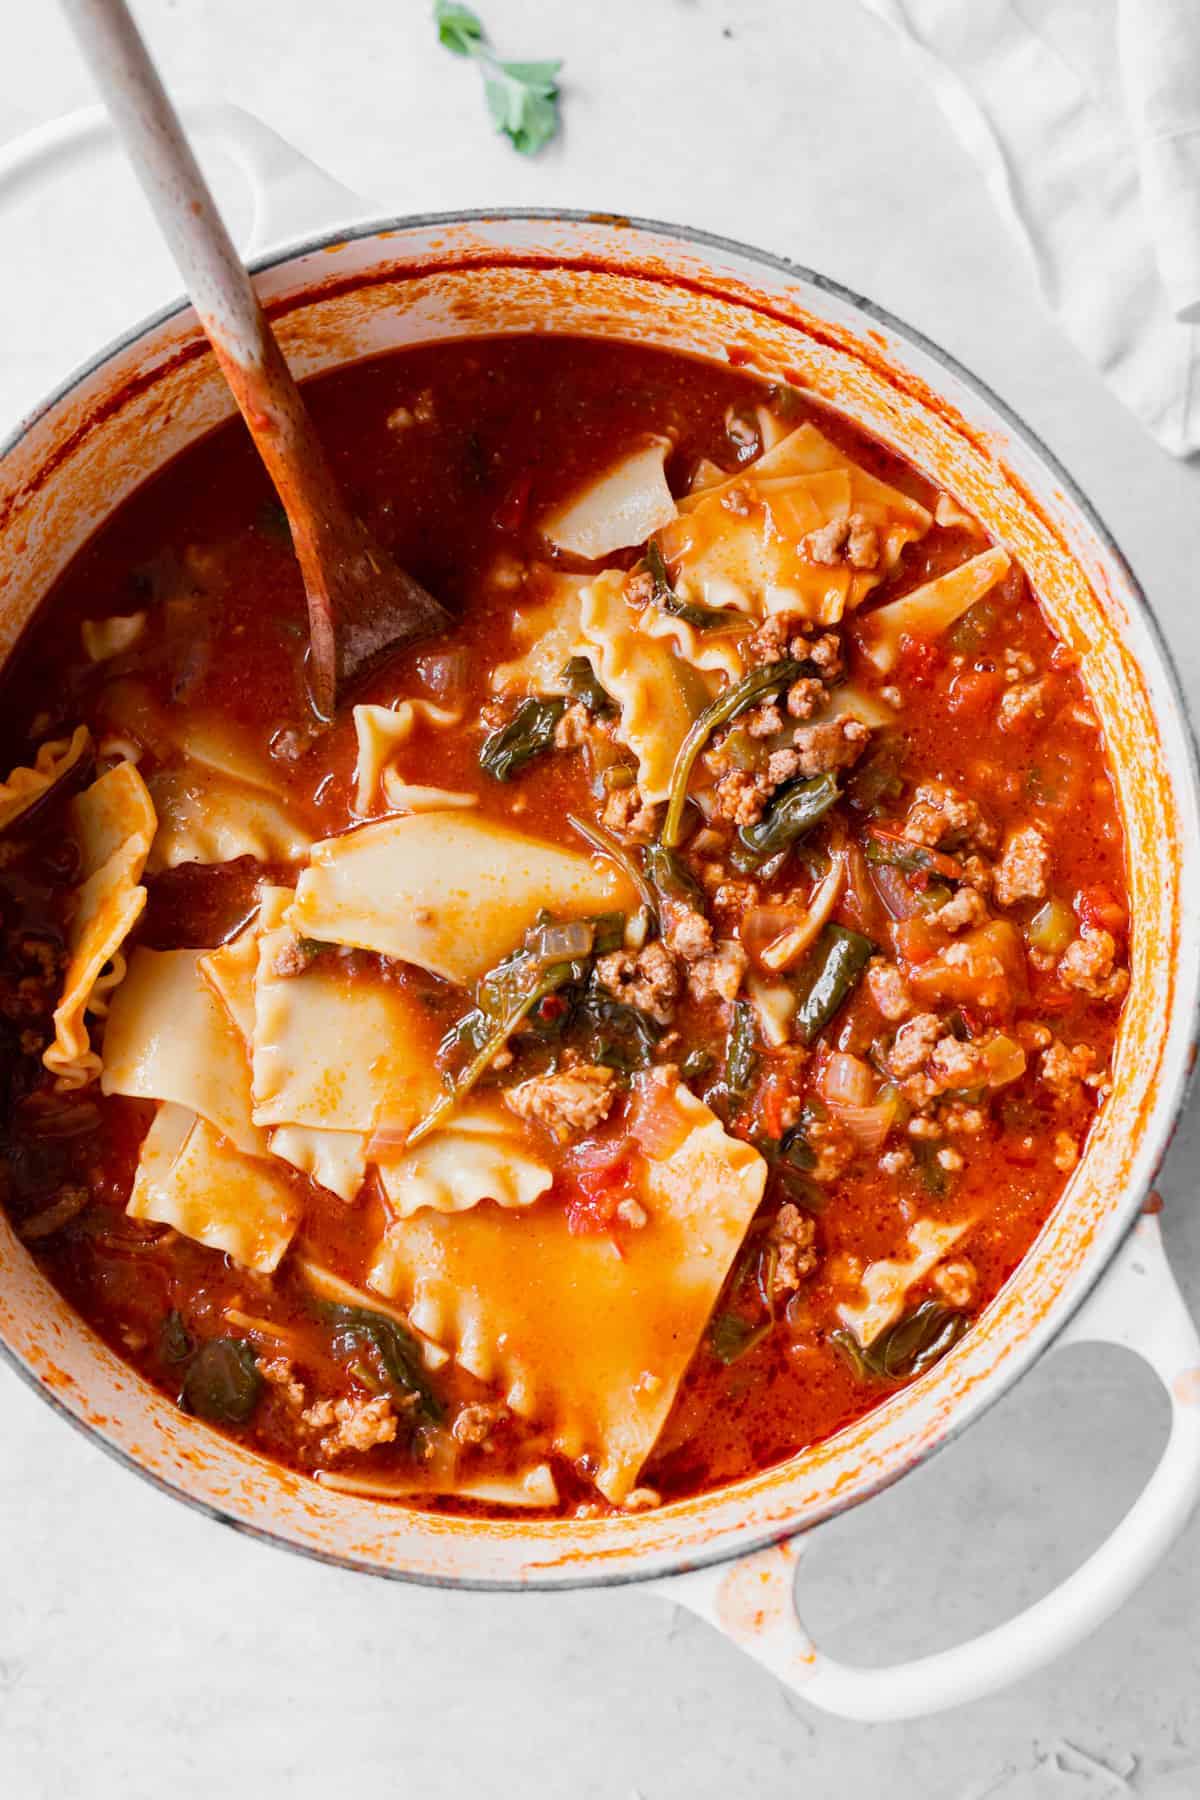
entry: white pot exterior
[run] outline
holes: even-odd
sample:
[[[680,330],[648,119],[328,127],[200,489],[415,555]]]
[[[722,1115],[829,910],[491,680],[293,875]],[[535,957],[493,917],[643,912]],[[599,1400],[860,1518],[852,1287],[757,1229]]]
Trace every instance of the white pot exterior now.
[[[1185,896],[1200,893],[1200,818],[1192,747],[1178,685],[1151,614],[1118,550],[1062,470],[1003,406],[935,349],[831,283],[725,243],[623,221],[523,214],[422,220],[363,229],[271,259],[257,281],[293,368],[302,376],[420,340],[541,330],[618,337],[741,363],[796,382],[844,410],[947,487],[1022,561],[1058,633],[1077,650],[1113,755],[1128,845],[1134,921],[1133,980],[1116,1050],[1114,1091],[1066,1193],[1026,1259],[972,1333],[928,1375],[828,1443],[712,1496],[617,1520],[484,1522],[406,1512],[331,1492],[271,1464],[185,1416],[105,1348],[44,1279],[5,1222],[0,1222],[0,1348],[71,1419],[167,1489],[239,1527],[351,1567],[423,1581],[540,1587],[651,1577],[733,1556],[805,1529],[880,1489],[965,1426],[1027,1368],[1085,1298],[1137,1217],[1173,1128],[1193,1058],[1200,973],[1200,933],[1186,927]],[[50,400],[0,456],[0,660],[4,660],[42,594],[98,523],[157,467],[231,412],[232,403],[189,310],[178,310],[135,331]]]

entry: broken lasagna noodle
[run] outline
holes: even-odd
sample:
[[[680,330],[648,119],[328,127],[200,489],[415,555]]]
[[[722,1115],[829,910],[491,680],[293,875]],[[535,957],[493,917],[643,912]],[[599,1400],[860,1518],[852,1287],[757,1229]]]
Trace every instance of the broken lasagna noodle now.
[[[311,384],[320,428],[378,535],[452,607],[455,628],[377,667],[323,728],[305,705],[305,599],[289,539],[240,425],[226,424],[120,509],[53,591],[5,679],[6,779],[0,780],[0,1024],[6,1212],[31,1253],[115,1349],[187,1411],[360,1503],[589,1517],[651,1508],[746,1476],[830,1435],[947,1356],[1009,1275],[1063,1191],[1106,1094],[1130,955],[1122,837],[1099,727],[1077,669],[1005,548],[902,458],[788,386],[644,349],[546,338],[423,346]]]

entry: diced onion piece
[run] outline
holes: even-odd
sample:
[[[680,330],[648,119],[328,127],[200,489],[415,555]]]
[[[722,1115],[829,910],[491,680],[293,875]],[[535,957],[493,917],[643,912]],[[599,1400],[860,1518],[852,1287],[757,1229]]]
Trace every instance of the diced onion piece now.
[[[755,1012],[764,1042],[770,1048],[779,1048],[789,1042],[797,1001],[793,988],[785,983],[772,983],[751,972],[745,979],[745,990]]]
[[[793,968],[808,951],[832,916],[840,897],[846,874],[844,858],[835,852],[831,867],[812,896],[806,914],[761,951],[759,958],[764,967],[775,974]]]
[[[838,1052],[829,1058],[820,1076],[818,1086],[830,1112],[863,1149],[875,1150],[883,1143],[896,1117],[900,1097],[894,1088],[885,1089],[877,1097],[875,1077],[869,1065],[855,1055]]]
[[[1026,1056],[1022,1047],[1012,1039],[999,1032],[981,1043],[982,1054],[987,1066],[987,1086],[999,1087],[1020,1079],[1026,1068]]]
[[[831,1105],[865,1106],[871,1103],[875,1090],[875,1079],[869,1065],[859,1057],[848,1053],[836,1052],[829,1057],[820,1077],[819,1085],[822,1096]]]
[[[786,903],[750,907],[742,920],[740,935],[744,946],[755,960],[760,960],[765,949],[806,918],[806,910]]]
[[[679,1102],[677,1086],[648,1076],[638,1078],[634,1084],[633,1101],[629,1117],[629,1132],[641,1152],[651,1161],[663,1160],[671,1156],[688,1135],[693,1123]]]
[[[1068,947],[1077,934],[1076,918],[1073,909],[1061,898],[1051,898],[1034,915],[1027,929],[1028,941],[1034,949],[1048,954],[1059,955]]]
[[[557,923],[535,928],[527,937],[526,946],[533,954],[553,961],[586,957],[591,952],[595,934],[595,927],[588,921],[579,920],[566,923]]]
[[[938,637],[1005,575],[1011,562],[1003,549],[994,547],[878,609],[861,621],[862,649],[875,666],[886,673],[896,665],[903,636],[926,640]]]
[[[664,464],[670,441],[661,437],[626,456],[542,522],[542,533],[555,547],[594,562],[619,549],[639,545],[676,517],[676,507],[665,479]]]

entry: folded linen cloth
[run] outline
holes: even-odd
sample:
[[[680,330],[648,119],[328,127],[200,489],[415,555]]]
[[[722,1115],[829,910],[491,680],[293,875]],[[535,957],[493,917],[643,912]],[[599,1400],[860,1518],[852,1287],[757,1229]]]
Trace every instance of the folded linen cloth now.
[[[910,42],[951,125],[980,165],[992,197],[1032,257],[1045,296],[1070,335],[1122,399],[1174,455],[1200,450],[1200,74],[1200,0],[862,0]]]

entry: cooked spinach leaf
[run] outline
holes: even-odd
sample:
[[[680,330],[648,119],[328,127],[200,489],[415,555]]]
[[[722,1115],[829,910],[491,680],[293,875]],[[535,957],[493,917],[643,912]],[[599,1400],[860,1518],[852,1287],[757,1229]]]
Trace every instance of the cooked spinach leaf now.
[[[417,1403],[415,1410],[425,1421],[436,1423],[442,1418],[444,1408],[426,1378],[422,1352],[418,1341],[396,1320],[365,1308],[323,1302],[317,1309],[321,1318],[333,1327],[332,1350],[339,1360],[347,1360],[373,1350],[381,1374],[395,1400],[405,1404],[413,1396]]]
[[[508,781],[536,757],[553,747],[556,727],[569,703],[563,696],[531,697],[522,701],[507,724],[487,737],[480,748],[479,759],[480,769],[498,781]]]
[[[932,871],[944,874],[948,859],[941,853],[903,837],[875,835],[868,831],[863,840],[863,851],[867,862],[879,866],[892,866],[907,874],[922,874]]]
[[[260,1397],[262,1382],[253,1348],[247,1340],[223,1337],[204,1342],[187,1365],[178,1402],[183,1410],[214,1423],[225,1424],[243,1424],[250,1418]]]
[[[664,1029],[639,1009],[617,999],[596,987],[581,994],[570,1010],[564,1032],[590,1061],[626,1074],[646,1068],[652,1063],[655,1050]]]
[[[654,921],[658,921],[659,913],[657,896],[634,856],[618,839],[603,826],[568,812],[566,821],[595,849],[611,858],[623,871],[637,892],[639,899]]]
[[[779,1139],[757,1138],[754,1146],[768,1164],[770,1181],[782,1189],[785,1196],[806,1211],[819,1212],[825,1203],[825,1195],[820,1185],[813,1179],[811,1171],[816,1167],[817,1157],[808,1140],[803,1123],[789,1128]]]
[[[811,1045],[856,987],[874,950],[872,942],[862,934],[838,925],[826,925],[802,970],[800,994],[794,1019],[794,1030],[804,1043]]]
[[[778,790],[767,810],[756,823],[740,828],[731,859],[740,872],[749,873],[796,843],[830,810],[840,795],[838,783],[832,772],[814,777],[796,779]]]
[[[705,630],[714,628],[735,629],[744,624],[744,620],[736,613],[687,601],[678,595],[672,587],[664,559],[658,545],[652,541],[647,547],[644,560],[652,581],[652,603],[665,613],[679,618],[696,629]]]
[[[864,1348],[850,1330],[839,1328],[832,1333],[832,1338],[860,1378],[896,1382],[924,1372],[944,1356],[964,1332],[968,1323],[967,1315],[935,1301],[927,1300],[905,1315]]]
[[[680,840],[689,782],[696,759],[712,733],[770,694],[805,676],[818,673],[810,661],[786,658],[754,669],[714,699],[698,716],[681,745],[672,770],[668,808],[660,838],[662,845],[669,849],[677,849]]]
[[[755,1046],[755,1015],[750,1002],[744,999],[736,999],[733,1004],[725,1051],[724,1084],[726,1095],[735,1106],[744,1102],[757,1071],[759,1059]]]
[[[916,1170],[926,1192],[936,1199],[945,1198],[949,1191],[949,1177],[937,1159],[936,1147],[927,1141],[918,1141],[914,1146]]]
[[[160,1328],[159,1343],[160,1353],[164,1361],[173,1364],[180,1364],[187,1361],[194,1349],[194,1342],[177,1310],[171,1309],[163,1318]]]
[[[573,698],[579,700],[594,717],[609,717],[617,711],[614,703],[599,681],[589,660],[585,656],[578,655],[570,658],[561,671],[561,678],[567,685]]]
[[[512,1035],[542,1000],[570,984],[583,982],[600,945],[611,948],[621,941],[624,915],[610,914],[587,920],[557,923],[545,916],[527,931],[524,942],[485,974],[476,985],[474,1007],[448,1031],[439,1048],[439,1061],[445,1064],[464,1048],[474,1052],[464,1070],[443,1077],[447,1089],[409,1135],[408,1144],[416,1144],[439,1126],[486,1071]]]
[[[904,760],[904,742],[895,732],[879,733],[870,751],[847,776],[845,787],[846,800],[853,810],[873,816],[901,796],[904,786],[902,771]]]
[[[710,1325],[708,1336],[709,1347],[716,1360],[727,1366],[732,1365],[751,1350],[768,1335],[774,1323],[772,1317],[753,1324],[736,1314],[725,1312],[715,1315]]]
[[[704,894],[699,884],[677,852],[660,843],[648,845],[643,854],[643,865],[647,876],[662,900],[675,902],[703,913],[705,909]]]

